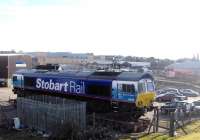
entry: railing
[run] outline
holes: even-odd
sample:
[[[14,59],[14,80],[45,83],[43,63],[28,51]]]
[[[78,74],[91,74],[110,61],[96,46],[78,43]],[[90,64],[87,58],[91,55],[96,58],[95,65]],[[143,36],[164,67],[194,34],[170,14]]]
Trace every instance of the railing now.
[[[38,100],[29,99],[18,97],[17,100],[17,114],[25,128],[27,125],[27,127],[46,132],[51,132],[55,127],[69,122],[79,126],[80,128],[84,129],[86,126],[86,103],[82,102],[73,101],[64,99],[57,99],[56,103],[49,100],[51,99],[46,99],[46,102]],[[60,101],[59,103],[58,100]]]
[[[150,125],[148,132],[148,134],[151,132],[156,133],[154,132],[159,132],[159,128],[166,130],[165,133],[168,133],[170,137],[171,136],[175,136],[175,131],[176,133],[177,129],[181,129],[184,134],[185,134],[189,133],[184,129],[184,126],[196,120],[200,120],[200,114],[199,114],[195,111],[194,110],[186,111],[181,108],[172,108],[167,111],[169,112],[164,115],[162,115],[162,113],[160,109],[156,107],[155,109],[154,107],[154,114],[151,122]],[[151,129],[153,126],[153,132]]]

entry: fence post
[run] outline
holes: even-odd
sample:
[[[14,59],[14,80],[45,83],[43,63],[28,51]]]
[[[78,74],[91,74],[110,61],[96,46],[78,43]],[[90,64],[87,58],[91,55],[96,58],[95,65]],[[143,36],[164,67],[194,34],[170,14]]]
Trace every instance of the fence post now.
[[[157,117],[156,119],[157,115],[157,113],[156,115],[157,111],[155,107],[154,109],[153,122],[153,132],[155,133],[157,129],[157,123],[156,125],[157,121]]]
[[[191,115],[192,117],[191,111],[189,111],[189,121],[191,124],[192,120]]]
[[[170,115],[170,128],[169,135],[170,137],[174,137],[175,131],[175,119],[174,112],[171,112]]]
[[[157,106],[156,109],[156,114],[157,112],[156,116],[157,114],[156,119],[157,117],[156,124],[156,132],[158,132],[159,124],[159,110]]]

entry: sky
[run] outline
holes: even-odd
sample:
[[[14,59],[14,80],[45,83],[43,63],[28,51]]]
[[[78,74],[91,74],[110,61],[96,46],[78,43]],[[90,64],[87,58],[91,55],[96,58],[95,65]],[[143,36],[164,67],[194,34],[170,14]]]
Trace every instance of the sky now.
[[[174,59],[186,57],[191,57],[195,54],[200,53],[200,0],[0,0],[0,50],[33,51],[64,51],[78,53],[93,53],[97,55],[103,54],[110,55],[126,55],[146,57],[167,58]]]

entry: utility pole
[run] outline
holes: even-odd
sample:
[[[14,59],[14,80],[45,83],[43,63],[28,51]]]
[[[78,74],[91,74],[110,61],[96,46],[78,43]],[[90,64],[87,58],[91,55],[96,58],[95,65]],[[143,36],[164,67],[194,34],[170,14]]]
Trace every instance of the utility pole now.
[[[115,69],[120,68],[116,66],[120,63],[119,62],[118,58],[119,57],[115,56],[113,58],[113,62],[112,66],[113,64],[113,69]]]

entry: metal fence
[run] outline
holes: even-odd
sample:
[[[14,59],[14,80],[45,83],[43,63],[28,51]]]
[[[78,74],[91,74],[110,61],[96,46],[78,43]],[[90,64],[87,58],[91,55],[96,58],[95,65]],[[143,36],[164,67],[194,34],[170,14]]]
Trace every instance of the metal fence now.
[[[168,135],[174,137],[177,130],[178,129],[182,130],[183,133],[186,134],[188,133],[186,129],[184,127],[188,124],[194,121],[200,120],[200,114],[194,110],[186,111],[185,111],[181,108],[171,108],[171,110],[169,109],[167,113],[163,114],[163,112],[157,107],[155,107],[154,110],[154,114],[148,130],[148,134],[150,134],[151,130],[153,133],[158,132],[166,133],[170,134]],[[153,126],[153,132],[151,129]],[[161,131],[159,131],[159,129],[160,127]],[[165,130],[167,131],[162,131]]]
[[[46,132],[50,132],[54,130],[58,126],[63,125],[61,124],[71,123],[83,129],[86,127],[86,103],[84,102],[79,102],[65,99],[56,97],[40,96],[37,97],[35,96],[31,97],[29,97],[30,99],[19,97],[17,99],[17,113],[20,120],[23,125],[34,129]]]
[[[170,124],[169,135],[171,136],[175,136],[175,133],[176,129],[180,128],[186,135],[187,133],[187,132],[184,128],[184,126],[192,122],[192,121],[199,120],[199,117],[195,116],[197,115],[195,111],[184,112],[181,108],[177,108],[175,111],[170,113]]]

